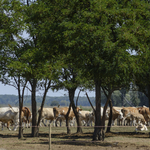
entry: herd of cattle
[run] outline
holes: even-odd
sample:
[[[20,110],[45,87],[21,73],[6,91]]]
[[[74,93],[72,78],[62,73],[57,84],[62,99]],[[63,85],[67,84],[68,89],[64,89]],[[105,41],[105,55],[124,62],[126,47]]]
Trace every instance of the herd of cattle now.
[[[150,113],[149,108],[145,106],[141,107],[115,107],[115,105],[112,109],[112,126],[114,126],[116,121],[118,126],[122,125],[123,126],[129,125],[131,126],[135,126],[137,131],[138,130],[147,130],[146,126],[150,126]],[[46,127],[45,119],[50,121],[50,123],[53,122],[53,126],[58,126],[58,123],[61,127],[62,125],[62,121],[65,121],[65,116],[67,113],[69,108],[67,107],[56,107],[52,108],[43,108],[42,114],[41,116],[41,120],[40,127],[42,122]],[[4,125],[7,125],[8,130],[12,130],[10,129],[10,124],[11,124],[15,125],[13,130],[16,130],[18,126],[19,122],[19,108],[17,107],[1,107],[0,110],[0,123],[2,127],[2,131]],[[83,126],[92,126],[95,122],[95,115],[93,111],[84,111],[78,107],[77,106],[77,111],[82,122]],[[21,114],[22,120],[27,128],[31,126],[32,118],[32,114],[29,108],[27,107],[23,107]],[[68,117],[69,119],[70,126],[75,126],[75,116],[73,111],[71,107],[71,109]],[[108,120],[110,115],[110,108],[107,108],[105,116],[105,120]],[[103,107],[101,107],[101,113],[103,116]],[[40,113],[41,109],[39,107],[38,113]]]

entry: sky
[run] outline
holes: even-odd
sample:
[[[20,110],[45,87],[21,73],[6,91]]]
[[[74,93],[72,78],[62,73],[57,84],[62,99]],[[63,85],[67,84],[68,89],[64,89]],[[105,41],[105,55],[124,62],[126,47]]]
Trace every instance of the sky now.
[[[3,85],[1,82],[0,85],[0,95],[18,95],[17,89],[14,88],[14,87],[6,85]],[[58,97],[64,96],[68,96],[68,91],[60,90],[56,92],[51,91],[53,90],[48,90],[50,91],[47,93],[47,96]],[[88,96],[91,97],[95,97],[95,92],[87,91]],[[30,91],[28,90],[26,90],[25,93],[25,95],[30,95]],[[86,92],[80,92],[80,96],[86,96],[85,93]],[[77,89],[75,93],[75,96],[78,96],[79,90]],[[37,91],[37,95],[42,96],[42,91],[38,92]]]

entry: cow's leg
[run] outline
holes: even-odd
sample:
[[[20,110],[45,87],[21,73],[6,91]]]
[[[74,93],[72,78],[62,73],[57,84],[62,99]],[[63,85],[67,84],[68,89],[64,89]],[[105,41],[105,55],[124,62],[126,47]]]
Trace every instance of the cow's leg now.
[[[53,127],[55,127],[55,118],[53,121]]]
[[[28,120],[28,128],[30,128],[30,120]]]
[[[112,120],[112,126],[114,126],[114,120]]]
[[[42,123],[43,123],[45,127],[47,125],[44,123],[44,119],[42,119]]]
[[[26,127],[27,129],[28,127],[28,120],[25,121]]]
[[[2,121],[2,130],[3,132],[4,123]]]
[[[16,131],[18,126],[18,123],[16,122],[14,122],[14,129],[12,130]]]
[[[9,128],[10,124],[10,122],[7,122],[7,128],[10,132],[12,130]]]
[[[133,122],[135,120],[130,119],[130,126],[134,125]]]
[[[60,119],[60,128],[62,125],[62,119]]]
[[[55,126],[58,127],[57,122],[59,118],[57,116],[57,119],[55,121]]]

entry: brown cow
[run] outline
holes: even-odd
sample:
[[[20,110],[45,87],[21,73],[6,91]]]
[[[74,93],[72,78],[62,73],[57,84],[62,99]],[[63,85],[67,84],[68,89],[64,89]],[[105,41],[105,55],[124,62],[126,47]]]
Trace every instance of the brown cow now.
[[[54,127],[54,122],[55,120],[53,110],[53,108],[43,108],[43,110],[41,116],[41,120],[40,125],[41,127],[41,122],[46,126],[48,126],[44,123],[44,119],[49,120],[50,120],[51,123],[53,120],[53,125]],[[39,108],[38,113],[40,113],[41,112],[41,108]]]
[[[118,120],[118,118],[120,115],[119,111],[118,111],[112,107],[112,125],[115,125],[115,123],[114,123],[117,118]],[[108,109],[108,114],[110,117],[110,109]]]
[[[148,125],[149,125],[150,117],[150,112],[148,107],[140,107],[138,108],[140,115],[141,113],[144,117],[147,124]]]
[[[21,113],[22,119],[22,121],[25,122],[26,126],[26,128],[30,128],[31,118],[32,120],[32,114],[29,108],[27,107],[23,107],[22,110],[22,115]]]
[[[134,126],[137,124],[141,123],[145,125],[146,125],[146,122],[143,115],[139,113],[140,114],[135,113],[137,114],[132,113],[131,115],[131,119],[133,123]]]
[[[124,122],[126,118],[127,121],[131,121],[130,122],[131,127],[133,125],[133,121],[131,119],[131,114],[139,114],[138,108],[134,107],[123,107],[121,110],[121,111],[123,114],[123,122]]]
[[[10,132],[11,131],[10,126],[11,124],[12,126],[13,122],[12,120],[8,121],[5,121],[1,122],[2,128],[3,131],[3,127],[6,125],[4,124],[7,124],[7,128]]]
[[[69,107],[61,107],[59,108],[55,107],[53,108],[54,116],[56,119],[56,125],[57,127],[57,122],[58,118],[60,121],[62,117],[62,121],[63,120],[65,119],[65,115],[67,114]],[[69,120],[74,122],[74,119],[75,115],[71,107],[70,112],[68,118]],[[80,109],[81,112],[82,108],[81,110],[78,106],[76,109],[78,113]],[[61,121],[60,122],[60,127],[61,125]]]

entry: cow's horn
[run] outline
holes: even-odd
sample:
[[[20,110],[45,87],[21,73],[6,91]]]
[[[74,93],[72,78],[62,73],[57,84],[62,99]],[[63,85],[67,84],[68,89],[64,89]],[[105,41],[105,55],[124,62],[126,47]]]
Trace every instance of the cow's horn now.
[[[14,110],[10,104],[8,104],[11,109],[15,112]]]

